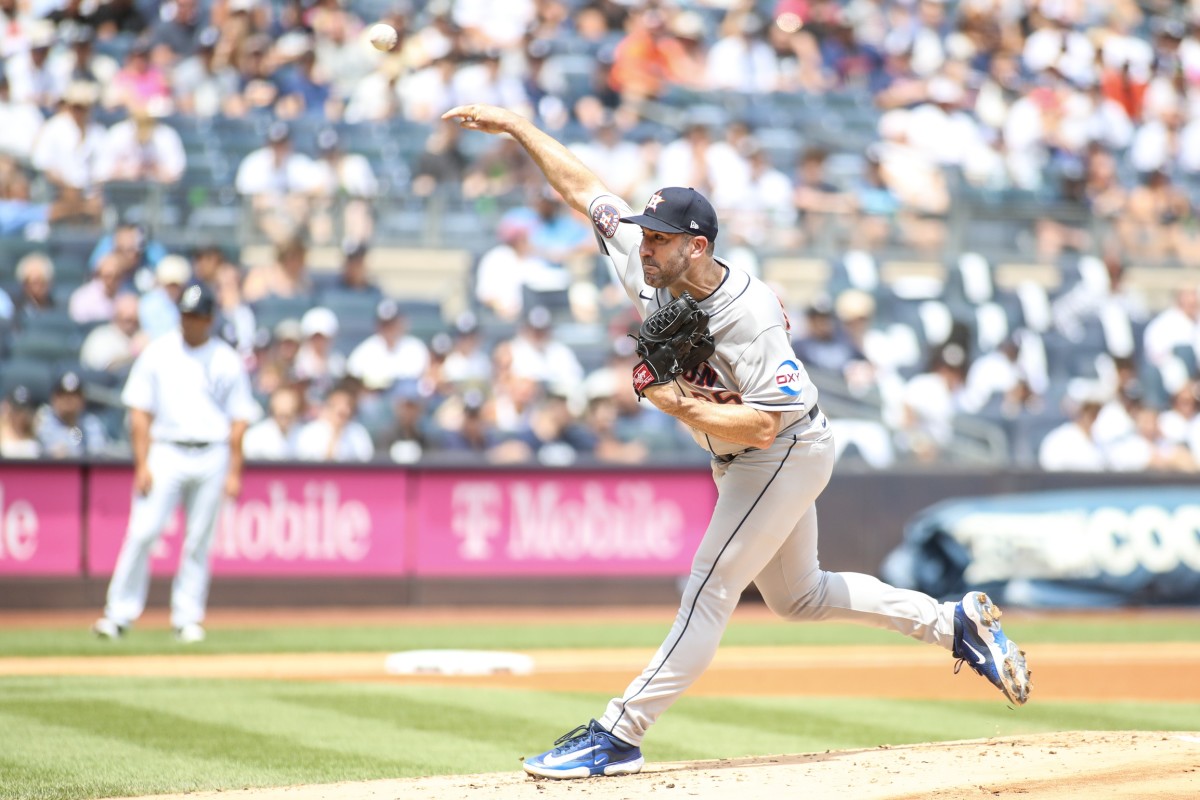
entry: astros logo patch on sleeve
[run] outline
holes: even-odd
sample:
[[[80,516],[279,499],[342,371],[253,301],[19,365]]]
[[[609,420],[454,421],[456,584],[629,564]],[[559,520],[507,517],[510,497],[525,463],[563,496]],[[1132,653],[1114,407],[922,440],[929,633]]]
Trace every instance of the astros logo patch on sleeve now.
[[[592,216],[595,225],[598,231],[606,238],[613,238],[618,229],[620,218],[620,214],[614,206],[609,204],[599,204],[593,209]]]
[[[775,382],[778,389],[783,393],[790,396],[799,396],[802,392],[801,374],[799,366],[795,361],[789,359],[783,361],[778,368],[775,377]]]

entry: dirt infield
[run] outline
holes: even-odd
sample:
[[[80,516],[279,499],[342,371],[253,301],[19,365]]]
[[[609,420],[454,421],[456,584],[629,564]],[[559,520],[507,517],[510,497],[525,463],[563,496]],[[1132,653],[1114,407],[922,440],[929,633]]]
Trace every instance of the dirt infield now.
[[[1200,736],[1179,733],[1075,732],[810,754],[683,763],[651,764],[639,775],[581,781],[536,781],[515,773],[505,773],[162,796],[153,800],[524,800],[531,798],[700,798],[704,800],[775,800],[800,796],[814,800],[961,800],[965,798],[1012,798],[1022,800],[1094,800],[1104,798],[1193,800],[1200,795]]]
[[[565,691],[618,692],[653,653],[643,649],[527,651],[536,664],[533,675],[444,676],[440,675],[395,676],[384,673],[384,653],[300,654],[230,654],[29,658],[0,658],[0,675],[91,675],[316,680],[348,680]],[[937,648],[847,647],[721,648],[708,672],[689,690],[689,695],[857,696],[926,699],[995,700],[995,689],[972,674],[949,676],[952,660]],[[1200,642],[1149,645],[1039,645],[1033,663],[1035,700],[1124,700],[1200,702]],[[1103,670],[1086,668],[1102,662]]]

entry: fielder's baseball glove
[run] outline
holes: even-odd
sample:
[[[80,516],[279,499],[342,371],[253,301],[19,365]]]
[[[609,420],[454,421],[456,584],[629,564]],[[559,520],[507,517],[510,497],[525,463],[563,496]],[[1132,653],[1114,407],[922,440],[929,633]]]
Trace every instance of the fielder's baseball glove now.
[[[641,397],[648,386],[671,382],[679,375],[698,366],[713,354],[715,347],[713,338],[708,331],[708,314],[701,309],[689,293],[684,292],[681,296],[653,313],[644,320],[636,337],[638,354],[643,357],[633,370],[634,389]]]

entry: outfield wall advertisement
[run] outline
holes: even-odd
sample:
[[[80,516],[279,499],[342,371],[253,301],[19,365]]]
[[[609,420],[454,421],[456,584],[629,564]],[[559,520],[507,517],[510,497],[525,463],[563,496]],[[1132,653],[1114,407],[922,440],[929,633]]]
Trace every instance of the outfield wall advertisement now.
[[[435,583],[477,579],[602,578],[674,578],[686,575],[716,498],[711,476],[704,469],[451,469],[374,466],[254,465],[247,469],[241,498],[223,507],[212,553],[217,578],[336,579],[379,578]],[[872,573],[940,597],[961,596],[968,586],[992,592],[1007,602],[1031,606],[1089,606],[1200,603],[1200,486],[1179,486],[1177,476],[1020,473],[955,473],[838,474],[821,498],[821,561],[826,569]],[[0,575],[15,578],[107,578],[124,539],[130,506],[132,472],[128,465],[1,462],[0,467]],[[153,574],[173,575],[184,536],[182,514],[175,514],[153,554]]]
[[[890,582],[949,598],[972,588],[985,589],[1004,602],[1038,607],[1069,607],[1200,603],[1200,486],[1057,491],[953,499],[928,508],[909,523],[903,544],[885,562],[883,573]]]
[[[396,576],[407,574],[409,476],[403,472],[270,468],[247,470],[239,499],[223,504],[211,553],[214,576],[300,577],[305,576]],[[124,537],[132,498],[132,471],[124,467],[95,467],[89,471],[89,490],[87,566],[89,575],[111,575]],[[182,512],[175,512],[151,556],[152,575],[173,575],[185,534]]]
[[[706,528],[716,494],[711,478],[703,473],[676,473],[559,471],[555,473],[523,474],[484,472],[446,472],[422,474],[418,490],[414,574],[424,576],[682,575],[688,573],[692,556]]]
[[[0,575],[19,576],[72,576],[81,573],[81,474],[78,469],[66,469],[33,465],[19,467],[0,464]]]

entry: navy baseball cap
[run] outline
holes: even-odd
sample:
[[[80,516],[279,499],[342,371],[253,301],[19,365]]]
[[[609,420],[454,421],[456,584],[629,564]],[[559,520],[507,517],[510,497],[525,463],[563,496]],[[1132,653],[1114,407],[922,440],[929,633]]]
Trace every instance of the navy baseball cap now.
[[[205,283],[194,283],[186,288],[181,295],[178,306],[181,313],[209,317],[213,316],[216,305],[216,299],[214,293]]]
[[[716,213],[710,202],[701,194],[692,188],[668,187],[655,192],[648,201],[642,214],[620,218],[620,222],[634,224],[653,230],[668,233],[682,233],[704,236],[711,242],[715,240],[718,230]]]

